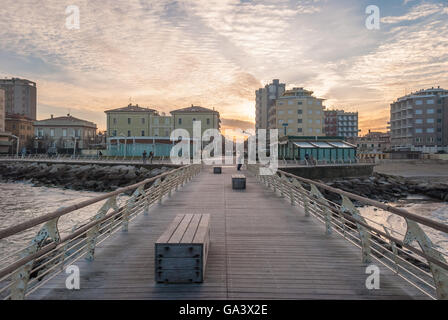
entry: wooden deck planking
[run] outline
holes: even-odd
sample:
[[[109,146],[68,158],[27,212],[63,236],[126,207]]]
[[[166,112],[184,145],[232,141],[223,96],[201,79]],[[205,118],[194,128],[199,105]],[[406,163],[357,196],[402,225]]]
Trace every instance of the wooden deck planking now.
[[[65,288],[65,273],[61,273],[31,295],[30,299],[392,299],[421,299],[426,297],[401,278],[379,264],[381,271],[381,286],[379,290],[366,290],[365,285],[365,265],[361,263],[361,251],[337,234],[326,236],[323,224],[312,217],[305,217],[302,209],[294,207],[256,182],[252,176],[248,175],[246,191],[232,191],[231,175],[237,172],[235,168],[223,167],[222,175],[216,175],[206,168],[187,185],[159,204],[152,207],[148,216],[140,215],[130,223],[128,233],[118,232],[99,245],[95,253],[95,262],[80,260],[75,263],[81,270],[81,291],[70,291]],[[204,284],[157,284],[154,280],[154,243],[179,213],[187,214],[210,213],[211,241]]]

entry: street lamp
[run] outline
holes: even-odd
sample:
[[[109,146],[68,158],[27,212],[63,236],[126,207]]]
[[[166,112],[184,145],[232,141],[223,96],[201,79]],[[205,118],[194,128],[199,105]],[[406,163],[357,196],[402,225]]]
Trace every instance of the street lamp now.
[[[74,158],[76,155],[76,142],[78,138],[78,137],[75,136],[71,138],[75,139],[74,140],[73,156]]]
[[[12,134],[10,136],[16,139],[17,140],[16,155],[18,158],[19,144],[19,139],[20,141],[19,137],[16,136]]]

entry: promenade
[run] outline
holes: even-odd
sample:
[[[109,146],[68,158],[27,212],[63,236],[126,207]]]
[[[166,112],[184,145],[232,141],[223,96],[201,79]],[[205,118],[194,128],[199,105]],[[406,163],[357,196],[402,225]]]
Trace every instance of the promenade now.
[[[312,216],[306,217],[301,207],[292,205],[261,184],[247,172],[247,190],[234,192],[231,187],[231,175],[237,171],[234,167],[224,167],[221,175],[212,174],[212,167],[205,167],[189,183],[158,204],[151,206],[148,215],[139,215],[130,222],[128,232],[117,232],[96,247],[95,260],[91,262],[81,259],[73,263],[80,268],[80,290],[67,290],[65,286],[66,275],[63,271],[26,298],[31,299],[424,299],[428,297],[388,269],[377,263],[381,271],[380,290],[370,290],[366,288],[366,264],[361,263],[361,251],[338,234],[326,235],[324,225]],[[211,215],[211,245],[208,258],[204,284],[157,284],[154,280],[154,243],[178,213],[207,213]]]

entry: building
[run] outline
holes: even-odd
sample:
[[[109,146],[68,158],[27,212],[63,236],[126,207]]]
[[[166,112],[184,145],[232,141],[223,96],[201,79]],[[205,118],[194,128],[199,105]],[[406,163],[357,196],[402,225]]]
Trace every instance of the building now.
[[[193,138],[193,121],[201,121],[201,137],[205,130],[210,129],[216,129],[219,131],[221,127],[220,125],[221,121],[219,112],[214,110],[198,106],[191,105],[191,107],[184,108],[171,111],[172,118],[174,129],[184,129],[189,132],[190,138]]]
[[[340,136],[345,138],[354,137],[358,137],[358,112],[346,112],[343,110],[324,110],[324,116],[325,120],[324,129],[325,135],[330,136]]]
[[[0,79],[0,89],[5,90],[6,113],[12,114],[16,114],[25,116],[33,120],[37,120],[36,119],[37,92],[36,83],[25,79],[12,78],[10,79]]]
[[[322,163],[352,163],[357,161],[357,153],[356,146],[345,141],[340,137],[314,136],[284,136],[279,139],[279,159],[305,161],[307,154],[309,159],[313,159]]]
[[[5,91],[1,89],[0,90],[0,154],[5,154],[9,152],[10,143],[9,138],[10,136],[8,132],[6,132],[5,121],[6,114],[5,105]]]
[[[272,128],[278,128],[279,137],[286,136],[324,136],[324,112],[324,107],[322,103],[324,99],[317,98],[313,96],[313,92],[302,88],[294,88],[286,91],[283,95],[276,100],[275,107],[270,114],[269,123],[270,121]]]
[[[29,150],[33,147],[34,129],[33,124],[34,126],[34,120],[22,115],[15,114],[11,114],[7,113],[6,116],[6,131],[10,132],[13,135],[19,138],[19,152],[21,152],[24,148]],[[16,143],[13,143],[13,154],[17,151]]]
[[[107,132],[109,137],[148,137],[153,136],[154,129],[151,125],[153,118],[159,116],[158,111],[154,109],[140,107],[138,105],[133,105],[129,104],[128,106],[122,108],[107,110],[105,112],[107,116]]]
[[[390,120],[391,142],[391,149],[395,151],[417,151],[429,153],[444,152],[448,152],[448,90],[433,87],[429,89],[414,92],[399,98],[390,105]]]
[[[255,113],[255,122],[256,120],[255,129],[269,129],[269,112],[275,109],[275,101],[284,94],[285,90],[285,83],[280,83],[278,79],[274,79],[271,84],[267,84],[264,88],[260,88],[255,91],[256,98]]]
[[[360,137],[351,137],[347,138],[347,141],[355,145],[356,145],[358,157],[361,159],[383,159],[388,158],[389,153],[391,144],[390,143],[390,133],[378,132],[372,132],[369,130],[368,134]]]
[[[92,122],[76,118],[69,114],[67,116],[55,117],[51,114],[51,118],[34,122],[35,134],[34,148],[40,151],[47,152],[49,148],[56,149],[58,153],[72,153],[74,150],[90,148],[91,145],[95,144],[95,140],[97,125]]]

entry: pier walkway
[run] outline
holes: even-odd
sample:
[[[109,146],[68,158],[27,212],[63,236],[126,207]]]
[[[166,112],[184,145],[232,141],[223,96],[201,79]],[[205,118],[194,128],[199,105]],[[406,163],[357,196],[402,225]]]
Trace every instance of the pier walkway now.
[[[361,250],[337,233],[326,234],[325,225],[312,216],[306,216],[302,207],[292,205],[267,188],[252,175],[245,171],[247,178],[247,189],[243,191],[231,190],[231,174],[236,173],[235,167],[224,167],[221,175],[212,173],[212,167],[205,167],[186,185],[161,202],[151,206],[147,215],[138,215],[129,223],[128,232],[118,231],[105,241],[97,245],[93,262],[82,259],[72,263],[80,268],[80,290],[66,290],[65,283],[67,274],[61,272],[27,297],[27,299],[425,299],[429,297],[377,262],[380,271],[380,289],[367,289],[365,284],[367,279],[366,268],[368,264],[362,263]],[[211,245],[207,263],[204,284],[157,284],[154,280],[154,243],[178,213],[206,213],[211,215]]]

